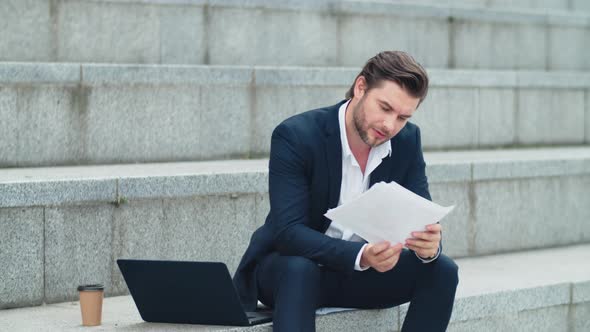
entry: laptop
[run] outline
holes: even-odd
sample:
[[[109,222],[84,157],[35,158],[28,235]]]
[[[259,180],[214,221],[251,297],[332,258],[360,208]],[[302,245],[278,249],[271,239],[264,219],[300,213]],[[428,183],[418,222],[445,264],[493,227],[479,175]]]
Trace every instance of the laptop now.
[[[118,259],[117,263],[140,314],[143,320],[147,322],[216,325],[248,326],[260,324],[272,321],[272,314],[270,310],[261,310],[254,312],[248,312],[244,311],[226,265],[219,262],[202,262]]]

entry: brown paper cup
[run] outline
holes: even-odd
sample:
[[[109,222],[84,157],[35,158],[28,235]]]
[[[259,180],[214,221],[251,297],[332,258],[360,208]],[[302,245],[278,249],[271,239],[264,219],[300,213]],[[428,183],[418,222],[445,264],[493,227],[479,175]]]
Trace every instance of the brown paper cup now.
[[[82,317],[82,326],[96,326],[101,324],[102,312],[102,306],[104,290],[104,286],[99,284],[93,285],[83,285],[78,287],[79,294],[80,298],[80,305]]]

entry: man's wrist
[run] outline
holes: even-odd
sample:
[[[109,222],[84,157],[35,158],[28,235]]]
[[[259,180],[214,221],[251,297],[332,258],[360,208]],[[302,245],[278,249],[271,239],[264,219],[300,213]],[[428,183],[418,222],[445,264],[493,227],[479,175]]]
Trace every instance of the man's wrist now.
[[[364,271],[370,268],[370,266],[363,266],[364,261],[363,263],[362,257],[365,249],[368,244],[364,244],[357,255],[355,262],[355,270],[358,271]]]
[[[438,258],[441,253],[441,247],[439,246],[435,255],[428,258],[421,257],[417,252],[414,252],[417,258],[421,260],[424,263],[429,263],[434,261]]]

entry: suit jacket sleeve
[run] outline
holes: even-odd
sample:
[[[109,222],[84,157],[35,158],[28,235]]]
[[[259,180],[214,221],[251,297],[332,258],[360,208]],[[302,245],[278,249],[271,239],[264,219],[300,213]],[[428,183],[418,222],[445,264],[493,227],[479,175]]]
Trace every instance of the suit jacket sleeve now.
[[[425,170],[426,166],[423,155],[421,143],[421,137],[419,127],[416,127],[416,153],[414,158],[409,167],[403,186],[415,193],[429,200],[432,200],[429,191],[427,178]],[[442,251],[442,239],[441,239],[439,251],[436,256],[437,257]]]
[[[343,271],[353,271],[356,257],[364,243],[347,241],[332,238],[316,230],[323,220],[312,220],[310,213],[310,174],[306,169],[310,166],[311,152],[307,151],[302,142],[291,128],[283,123],[276,128],[272,134],[269,167],[269,191],[271,210],[271,226],[276,250],[283,255],[303,256],[333,269]]]
[[[415,151],[413,159],[410,163],[404,183],[402,185],[409,190],[429,200],[432,200],[429,191],[427,177],[425,171],[426,166],[423,155],[421,141],[420,130],[416,125],[416,130],[415,143],[416,141]]]

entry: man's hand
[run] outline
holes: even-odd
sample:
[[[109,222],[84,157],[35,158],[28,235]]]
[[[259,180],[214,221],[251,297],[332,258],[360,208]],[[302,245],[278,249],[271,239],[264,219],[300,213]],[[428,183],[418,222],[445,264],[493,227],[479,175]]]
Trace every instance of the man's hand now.
[[[426,232],[413,232],[412,234],[413,238],[406,239],[405,246],[409,249],[414,251],[421,257],[425,259],[433,257],[437,254],[441,239],[441,234],[442,226],[439,224],[432,224],[426,226]]]
[[[371,267],[380,272],[385,272],[391,270],[398,262],[403,245],[399,243],[393,246],[389,242],[385,241],[374,244],[370,243],[365,247],[361,256],[360,265],[362,268]]]

